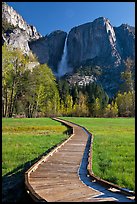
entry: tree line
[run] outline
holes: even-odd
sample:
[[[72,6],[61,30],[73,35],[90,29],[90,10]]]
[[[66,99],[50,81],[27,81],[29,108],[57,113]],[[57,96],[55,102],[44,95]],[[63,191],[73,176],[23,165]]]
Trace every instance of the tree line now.
[[[5,44],[2,47],[2,116],[5,117],[43,117],[62,116],[105,117],[134,117],[135,111],[135,99],[134,82],[131,69],[134,66],[132,60],[128,59],[125,63],[125,71],[121,75],[122,80],[123,78],[123,83],[120,90],[113,99],[110,99],[102,87],[102,86],[94,82],[88,85],[81,87],[77,85],[70,86],[67,81],[61,79],[57,81],[52,71],[47,64],[38,64],[32,68],[28,68],[28,64],[31,64],[31,62],[37,62],[36,58],[31,54],[29,56],[25,56],[20,50],[14,49],[9,49]]]

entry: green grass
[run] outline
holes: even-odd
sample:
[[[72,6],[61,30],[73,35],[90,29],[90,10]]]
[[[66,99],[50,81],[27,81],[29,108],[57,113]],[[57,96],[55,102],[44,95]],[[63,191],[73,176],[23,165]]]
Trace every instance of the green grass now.
[[[92,167],[94,174],[104,179],[114,183],[122,187],[130,189],[135,191],[135,118],[77,118],[73,117],[71,118],[67,117],[63,119],[65,119],[76,123],[85,127],[92,133],[94,137],[93,144],[93,151],[92,149],[93,158]]]
[[[35,160],[41,155],[47,151],[54,146],[61,142],[68,137],[65,133],[67,130],[67,128],[59,123],[48,118],[42,118],[30,119],[26,118],[18,119],[13,119],[6,118],[2,119],[2,174],[3,176],[7,174],[17,173],[17,171],[22,171],[27,163],[30,163],[29,167],[34,159]]]
[[[24,179],[24,173],[33,163],[37,161],[39,157],[48,152],[51,148],[69,137],[66,134],[67,128],[59,123],[48,118],[40,118],[26,119],[28,118],[15,119],[4,118],[2,121],[2,161],[3,189],[4,195],[7,201],[14,201],[18,194],[18,200],[21,201],[24,195],[22,189],[22,197],[17,191],[23,188]],[[130,189],[135,191],[135,122],[134,118],[118,118],[114,119],[96,118],[71,118],[67,117],[66,119],[79,124],[85,127],[94,135],[93,148],[93,172],[98,176],[109,181]],[[18,184],[19,179],[22,184]],[[15,193],[13,193],[13,188],[15,189]]]

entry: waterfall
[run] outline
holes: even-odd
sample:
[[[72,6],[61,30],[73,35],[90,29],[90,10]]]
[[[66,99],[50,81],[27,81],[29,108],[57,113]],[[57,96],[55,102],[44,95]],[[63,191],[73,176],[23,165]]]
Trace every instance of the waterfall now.
[[[65,43],[63,53],[62,58],[58,66],[58,71],[56,75],[59,77],[63,76],[67,73],[71,71],[71,69],[72,68],[68,67],[67,58],[67,38],[66,36]]]

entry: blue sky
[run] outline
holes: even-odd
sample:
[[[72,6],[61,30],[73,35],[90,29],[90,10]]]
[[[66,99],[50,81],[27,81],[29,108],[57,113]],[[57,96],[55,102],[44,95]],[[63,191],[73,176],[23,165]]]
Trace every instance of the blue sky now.
[[[113,26],[119,26],[123,23],[127,23],[132,26],[135,26],[135,2],[7,2],[7,4],[13,7],[24,19],[29,24],[31,24],[35,26],[38,32],[39,32],[44,36],[56,30],[62,30],[66,32],[70,32],[71,28],[88,22],[91,22],[97,18],[102,16],[108,18]]]

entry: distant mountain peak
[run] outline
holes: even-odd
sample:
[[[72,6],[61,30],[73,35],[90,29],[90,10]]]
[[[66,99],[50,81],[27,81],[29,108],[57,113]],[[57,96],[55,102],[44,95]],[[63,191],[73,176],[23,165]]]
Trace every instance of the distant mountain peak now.
[[[16,10],[15,10],[10,6],[8,4],[4,3],[3,5],[2,3],[2,21],[6,21],[8,23],[25,31],[30,35],[30,38],[34,38],[37,39],[41,37],[42,37],[40,33],[37,32],[36,28],[32,25],[27,24],[27,23],[20,14],[18,14]]]
[[[4,31],[2,32],[4,32],[2,36],[3,38],[3,42],[5,42],[11,45],[16,48],[20,48],[24,53],[28,53],[30,50],[28,44],[29,41],[38,39],[41,37],[42,37],[40,33],[38,32],[37,32],[36,28],[32,25],[27,24],[27,23],[20,14],[19,14],[10,6],[7,3],[3,2],[2,7],[2,27]],[[9,34],[8,27],[10,27],[10,32]]]

